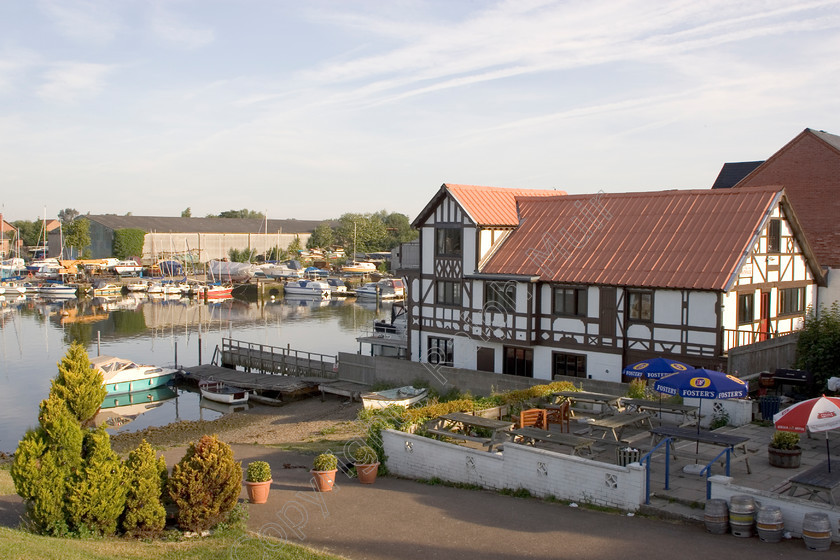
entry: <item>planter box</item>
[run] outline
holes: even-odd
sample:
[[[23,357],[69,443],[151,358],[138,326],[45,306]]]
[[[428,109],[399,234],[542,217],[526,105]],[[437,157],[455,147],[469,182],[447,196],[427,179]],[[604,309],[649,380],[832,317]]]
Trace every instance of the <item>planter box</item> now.
[[[770,447],[768,447],[768,456],[770,465],[775,467],[784,468],[796,468],[800,467],[802,450],[798,448],[791,450],[778,449]]]

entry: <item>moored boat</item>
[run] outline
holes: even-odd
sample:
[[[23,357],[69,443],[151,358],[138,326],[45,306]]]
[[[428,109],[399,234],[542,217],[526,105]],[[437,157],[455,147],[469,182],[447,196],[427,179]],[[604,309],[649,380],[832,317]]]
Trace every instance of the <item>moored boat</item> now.
[[[43,296],[60,297],[76,297],[77,290],[77,286],[58,283],[50,283],[39,286],[38,293]]]
[[[199,382],[199,389],[203,398],[213,401],[226,404],[236,404],[248,402],[249,394],[248,390],[230,386],[221,381],[211,380],[203,380]]]
[[[289,282],[284,285],[284,291],[286,295],[293,295],[316,296],[326,298],[330,296],[330,286],[326,282],[309,280],[302,280],[294,282]]]
[[[114,272],[121,276],[130,275],[136,275],[142,272],[143,268],[140,264],[133,260],[125,260],[123,261],[118,261],[113,267]]]
[[[341,267],[341,272],[347,274],[369,274],[377,271],[377,267],[374,263],[370,262],[352,262]]]
[[[362,393],[361,398],[365,409],[378,409],[393,405],[403,406],[407,407],[425,398],[428,394],[428,389],[424,388],[416,388],[412,386],[405,386],[397,388],[373,392]]]
[[[178,370],[171,368],[165,368],[152,365],[141,365],[130,360],[109,356],[98,356],[91,359],[91,367],[99,370],[103,373],[104,383],[109,395],[114,394],[152,389],[168,383]]]

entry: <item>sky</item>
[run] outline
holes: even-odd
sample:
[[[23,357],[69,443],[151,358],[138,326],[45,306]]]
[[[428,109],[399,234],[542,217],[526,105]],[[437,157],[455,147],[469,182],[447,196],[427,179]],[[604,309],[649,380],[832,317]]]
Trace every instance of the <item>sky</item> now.
[[[840,1],[475,0],[414,1],[154,0],[0,0],[0,210],[7,220],[51,218],[66,207],[89,213],[177,216],[188,207],[194,217],[245,208],[266,213],[270,218],[331,219],[348,212],[401,212],[414,219],[443,183],[565,190],[569,193],[618,192],[710,187],[724,162],[765,160],[807,127],[840,135]]]

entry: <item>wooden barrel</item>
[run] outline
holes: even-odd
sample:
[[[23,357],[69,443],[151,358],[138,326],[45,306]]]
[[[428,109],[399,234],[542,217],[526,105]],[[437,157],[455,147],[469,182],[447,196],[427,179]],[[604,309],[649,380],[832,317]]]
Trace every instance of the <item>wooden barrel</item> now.
[[[706,530],[713,534],[724,534],[728,531],[729,521],[728,507],[726,501],[722,499],[710,499],[706,501],[704,513],[704,521]]]
[[[803,527],[803,539],[808,550],[817,551],[829,551],[831,542],[831,527],[828,515],[824,513],[814,512],[804,514]]]
[[[757,532],[759,537],[762,542],[773,543],[777,543],[781,541],[784,529],[783,519],[781,509],[779,506],[768,505],[757,510],[755,519]]]
[[[734,536],[739,537],[751,537],[753,533],[753,529],[755,512],[755,502],[751,495],[735,495],[730,498],[729,511],[729,518],[731,531]]]

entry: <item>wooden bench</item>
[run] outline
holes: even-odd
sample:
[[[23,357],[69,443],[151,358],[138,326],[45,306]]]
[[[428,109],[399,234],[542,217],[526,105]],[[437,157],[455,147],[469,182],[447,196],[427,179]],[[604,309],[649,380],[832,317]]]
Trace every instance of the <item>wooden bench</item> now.
[[[561,432],[554,432],[531,427],[515,429],[511,431],[514,437],[514,441],[518,438],[524,440],[524,443],[533,445],[537,442],[542,442],[553,443],[562,446],[571,447],[574,455],[579,455],[584,451],[591,456],[592,452],[592,445],[597,441],[591,438],[583,437]]]
[[[435,435],[453,439],[473,442],[481,444],[488,447],[492,444],[492,439],[490,438],[471,436],[464,434],[457,433],[442,429],[426,428],[426,432]]]
[[[559,424],[561,432],[570,432],[570,422],[572,414],[569,399],[557,404],[549,404],[545,405],[547,423],[546,428],[552,424]]]

